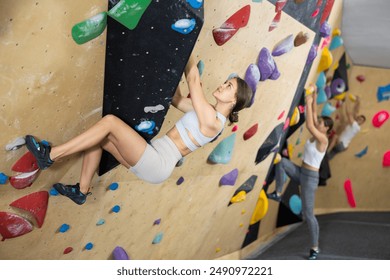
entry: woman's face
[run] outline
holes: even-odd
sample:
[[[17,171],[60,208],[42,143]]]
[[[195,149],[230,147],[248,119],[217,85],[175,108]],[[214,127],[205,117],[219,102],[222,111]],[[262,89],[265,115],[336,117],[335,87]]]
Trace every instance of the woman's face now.
[[[318,119],[317,129],[324,133],[326,133],[328,129],[327,125],[326,127],[324,121],[320,116]]]
[[[223,84],[218,87],[213,93],[213,96],[219,101],[225,103],[231,103],[235,104],[236,102],[237,82],[235,78],[227,80],[224,84]]]

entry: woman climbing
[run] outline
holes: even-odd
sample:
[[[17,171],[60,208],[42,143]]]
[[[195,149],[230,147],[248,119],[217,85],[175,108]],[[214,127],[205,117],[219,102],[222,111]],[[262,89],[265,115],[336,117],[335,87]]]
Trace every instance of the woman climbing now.
[[[185,67],[185,75],[191,98],[182,97],[178,86],[171,104],[186,114],[163,136],[148,143],[131,127],[114,115],[106,115],[92,127],[64,144],[51,147],[39,142],[31,135],[26,135],[26,143],[28,148],[37,160],[39,168],[43,170],[49,167],[55,162],[64,157],[79,152],[84,152],[80,182],[74,185],[65,185],[58,183],[53,186],[59,193],[69,198],[79,205],[84,203],[91,187],[91,182],[100,162],[103,150],[108,151],[123,165],[141,179],[151,183],[158,184],[168,179],[177,163],[181,158],[210,142],[220,134],[224,127],[227,117],[231,123],[238,121],[238,112],[249,106],[253,93],[245,81],[238,77],[229,79],[212,93],[216,100],[215,105],[210,104],[206,99],[201,84],[200,75],[192,56]]]
[[[307,223],[311,242],[311,247],[309,255],[309,259],[316,259],[319,253],[319,246],[318,242],[319,236],[319,228],[317,220],[314,214],[315,192],[318,186],[319,180],[319,170],[321,162],[325,155],[328,144],[328,139],[327,135],[333,126],[333,120],[328,117],[317,117],[316,94],[315,86],[306,96],[306,126],[312,136],[307,141],[304,148],[303,163],[299,166],[284,158],[275,166],[275,176],[276,186],[275,191],[266,196],[278,202],[281,202],[285,174],[301,185],[302,212],[304,219]]]

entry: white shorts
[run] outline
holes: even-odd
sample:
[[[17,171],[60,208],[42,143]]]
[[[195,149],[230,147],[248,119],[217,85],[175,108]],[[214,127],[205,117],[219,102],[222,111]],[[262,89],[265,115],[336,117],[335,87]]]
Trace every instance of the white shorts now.
[[[145,150],[139,161],[134,166],[129,169],[132,172],[138,177],[143,180],[150,183],[157,184],[161,183],[169,178],[178,161],[183,157],[174,142],[166,135],[162,137],[151,141],[151,144],[147,145]]]

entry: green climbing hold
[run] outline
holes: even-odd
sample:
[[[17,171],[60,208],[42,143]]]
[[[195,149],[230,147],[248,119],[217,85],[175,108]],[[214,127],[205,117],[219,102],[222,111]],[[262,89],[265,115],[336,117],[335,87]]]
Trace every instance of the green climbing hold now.
[[[123,25],[132,30],[137,26],[140,19],[150,4],[152,0],[122,0],[108,11],[108,15],[116,20]]]
[[[74,40],[77,44],[83,44],[97,37],[101,34],[102,34],[106,27],[107,23],[107,14],[106,12],[102,12],[92,17],[73,26],[72,31],[72,36]]]
[[[227,164],[231,159],[235,141],[236,137],[236,134],[234,133],[219,143],[210,154],[208,158],[209,163],[214,163],[218,164],[219,163],[223,164]]]

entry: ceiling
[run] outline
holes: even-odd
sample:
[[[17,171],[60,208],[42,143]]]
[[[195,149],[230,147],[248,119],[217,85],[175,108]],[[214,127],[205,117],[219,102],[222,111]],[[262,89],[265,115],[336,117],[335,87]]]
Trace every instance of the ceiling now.
[[[342,30],[342,36],[346,50],[354,65],[358,65],[365,66],[383,68],[390,68],[390,0],[343,0],[343,14],[341,30]]]

